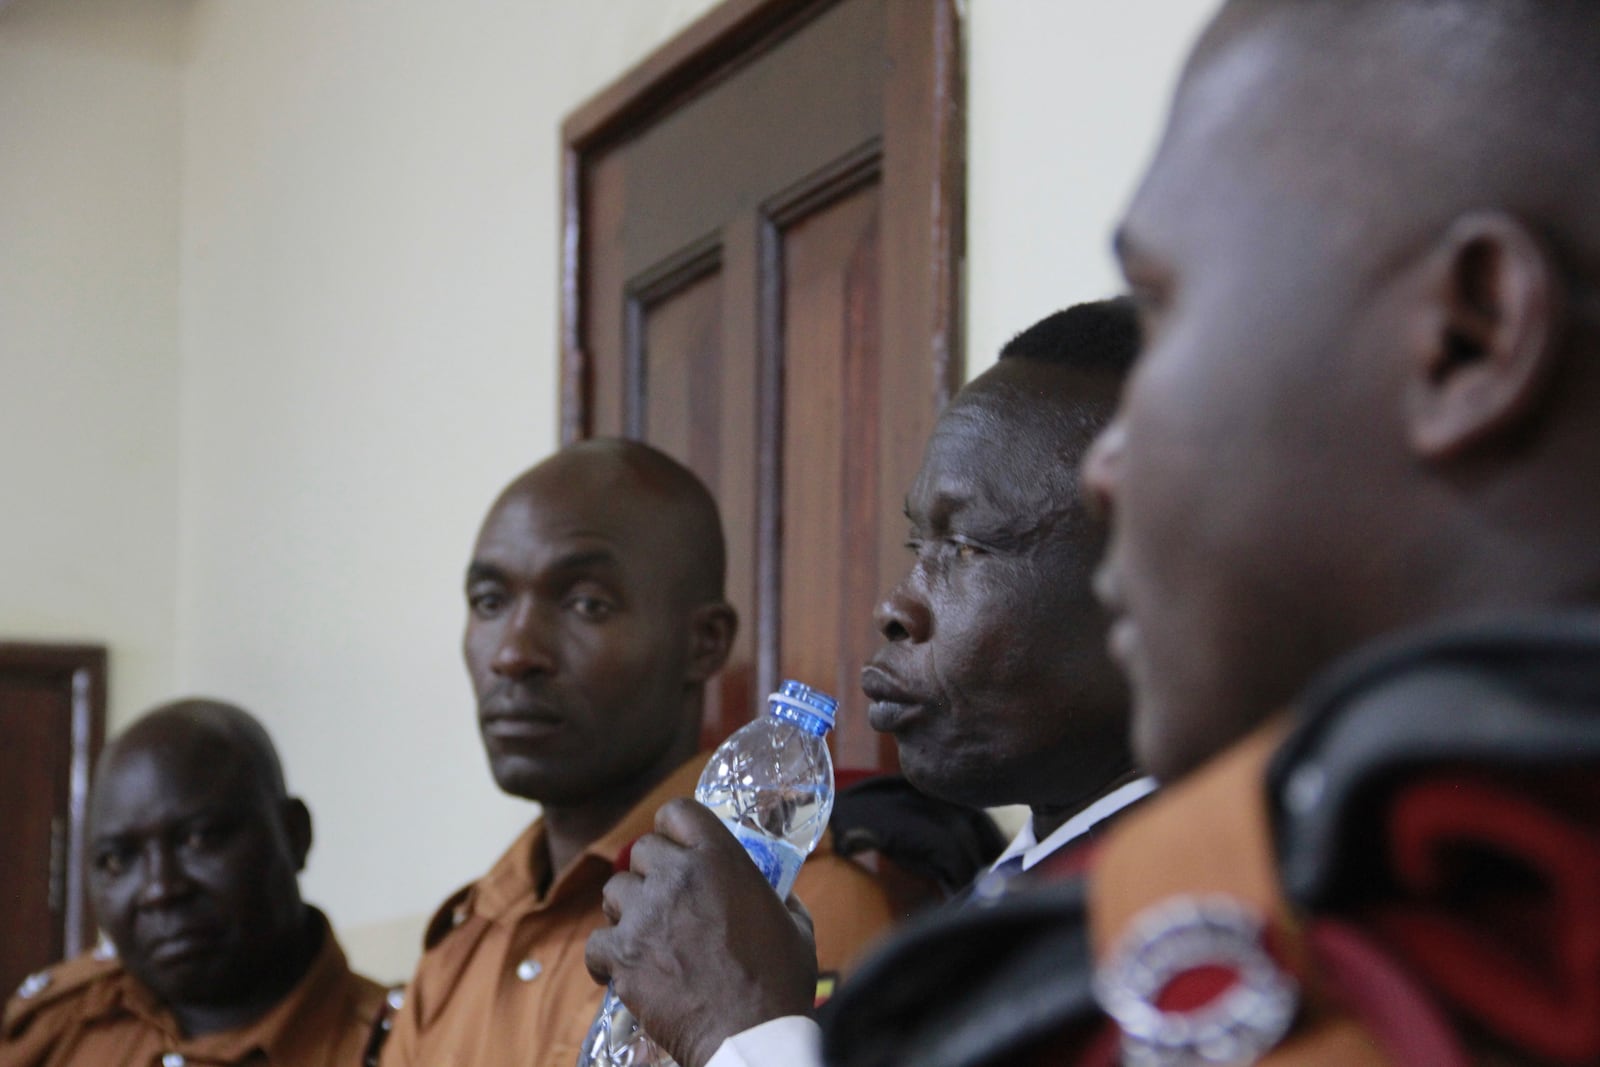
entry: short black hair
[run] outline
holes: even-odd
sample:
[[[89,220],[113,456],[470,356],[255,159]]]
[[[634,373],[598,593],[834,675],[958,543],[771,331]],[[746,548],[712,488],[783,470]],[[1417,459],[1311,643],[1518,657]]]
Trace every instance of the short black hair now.
[[[1119,376],[1125,376],[1139,353],[1141,335],[1133,302],[1123,296],[1111,299],[1081,303],[1055,313],[1018,333],[1000,350],[999,359],[1027,359],[1080,369],[1111,372]]]

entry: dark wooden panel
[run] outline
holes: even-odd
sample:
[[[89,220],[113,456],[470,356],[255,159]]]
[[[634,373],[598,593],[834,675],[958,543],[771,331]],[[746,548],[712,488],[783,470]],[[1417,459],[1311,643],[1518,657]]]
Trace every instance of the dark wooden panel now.
[[[715,743],[749,719],[758,703],[758,685],[764,683],[758,636],[763,630],[758,582],[763,515],[760,495],[763,440],[760,428],[771,421],[763,406],[765,370],[760,335],[761,277],[759,272],[761,223],[755,212],[734,213],[723,233],[722,365],[717,403],[720,452],[718,481],[714,484],[723,518],[729,549],[727,596],[740,612],[741,623],[729,664],[719,679],[717,713],[705,716],[704,742]]]
[[[882,135],[885,19],[882,0],[856,0],[833,7],[798,33],[709,92],[669,114],[617,150],[628,157],[630,171],[642,175],[683,176],[691,180],[657,180],[635,194],[648,197],[649,208],[630,215],[625,261],[629,274],[645,270],[677,249],[685,233],[711,233],[725,222],[730,212],[754,207],[801,176],[813,173]]]
[[[61,864],[65,861],[69,766],[70,695],[49,682],[28,679],[11,681],[0,695],[0,868],[4,873],[0,888],[0,940],[0,989],[13,990],[26,974],[60,957],[64,948],[61,918],[64,906]],[[31,921],[10,921],[10,916],[29,916]]]
[[[753,592],[754,500],[751,491],[752,468],[739,458],[753,447],[754,414],[739,394],[729,395],[724,377],[746,378],[751,360],[748,350],[728,359],[723,350],[725,319],[720,247],[697,250],[632,297],[628,344],[631,365],[624,384],[630,390],[627,434],[645,439],[687,464],[718,496],[728,540],[729,601],[744,608]],[[726,721],[742,722],[750,713],[754,671],[752,623],[744,618],[721,683],[708,690],[704,733],[708,742],[726,735]]]
[[[86,892],[85,835],[90,770],[104,732],[105,650],[99,647],[0,643],[0,989],[12,990],[25,974],[84,948],[93,934]]]
[[[780,657],[785,668],[827,687],[840,696],[841,708],[835,741],[839,762],[848,766],[875,766],[879,759],[877,737],[867,725],[857,677],[875,642],[870,619],[880,583],[877,562],[879,492],[877,482],[879,323],[879,187],[875,184],[857,189],[783,230],[782,291],[784,378],[783,520]]]

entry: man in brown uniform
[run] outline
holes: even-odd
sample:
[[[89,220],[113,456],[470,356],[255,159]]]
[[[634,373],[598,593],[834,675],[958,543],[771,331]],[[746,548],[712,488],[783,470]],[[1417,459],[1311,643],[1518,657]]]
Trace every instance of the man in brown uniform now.
[[[659,451],[637,442],[594,440],[571,446],[520,476],[500,495],[483,523],[466,576],[465,658],[478,701],[478,721],[492,773],[504,792],[540,802],[543,812],[485,876],[448,899],[426,931],[426,949],[383,1057],[386,1067],[511,1064],[570,1067],[603,996],[584,968],[587,934],[604,923],[601,889],[665,801],[691,795],[706,756],[697,750],[705,683],[723,666],[737,625],[735,611],[723,600],[724,546],[716,504],[695,475]],[[838,972],[895,917],[891,899],[864,869],[831,853],[826,839],[802,870],[794,890],[816,917],[818,967]]]
[[[1600,7],[1591,0],[1231,0],[1208,29],[1185,71],[1162,144],[1127,213],[1116,243],[1147,337],[1117,418],[1091,451],[1083,479],[1110,515],[1113,534],[1097,587],[1115,616],[1111,644],[1133,685],[1135,750],[1168,788],[1110,835],[1086,883],[1003,905],[935,942],[901,944],[857,995],[842,991],[828,1049],[836,1065],[930,1064],[916,1050],[967,1035],[960,1064],[1258,1064],[1282,1067],[1600,1064],[1600,499],[1600,138]],[[949,974],[930,973],[957,933],[983,952],[992,978],[961,999],[924,997],[914,1020],[901,1008]],[[997,990],[1031,987],[1029,1031],[986,1007]],[[893,1018],[898,1048],[873,1040]]]
[[[130,727],[102,756],[90,810],[91,902],[110,944],[27,979],[6,1009],[0,1036],[0,1066],[9,1067],[172,1067],[247,1064],[271,1067],[354,1067],[375,1057],[383,988],[350,970],[324,915],[302,902],[296,881],[312,842],[310,813],[301,801],[287,795],[277,754],[260,723],[236,706],[191,699],[159,707]]]

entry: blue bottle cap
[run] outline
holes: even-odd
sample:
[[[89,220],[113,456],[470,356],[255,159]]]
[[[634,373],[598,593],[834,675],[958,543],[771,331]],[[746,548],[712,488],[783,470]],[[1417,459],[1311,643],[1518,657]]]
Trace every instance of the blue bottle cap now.
[[[825,733],[833,728],[836,717],[837,701],[827,694],[794,680],[785,680],[778,691],[769,696],[769,713],[808,726],[815,724],[817,733]]]

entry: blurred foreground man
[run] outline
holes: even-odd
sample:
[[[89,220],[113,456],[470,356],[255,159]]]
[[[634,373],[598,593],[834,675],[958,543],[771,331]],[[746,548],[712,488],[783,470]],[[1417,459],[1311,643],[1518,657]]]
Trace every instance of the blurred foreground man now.
[[[1090,454],[1085,480],[1110,513],[1114,532],[1099,587],[1116,616],[1111,644],[1133,682],[1136,752],[1171,787],[1112,833],[1087,884],[1000,908],[964,932],[1005,956],[992,981],[964,1000],[901,1014],[898,1044],[873,1047],[891,1013],[843,1004],[827,1048],[840,1064],[1110,1063],[1323,1065],[1600,1064],[1600,493],[1600,211],[1600,8],[1588,0],[1238,0],[1225,6],[1189,61],[1162,145],[1116,239],[1148,338],[1117,419]],[[997,989],[1033,980],[1054,993],[1025,1021],[985,1009]],[[877,975],[937,983],[917,942],[903,942]],[[957,1055],[922,1059],[910,1050],[952,1045],[967,1036]]]
[[[311,816],[302,801],[288,796],[277,754],[261,725],[242,709],[213,701],[187,700],[159,707],[129,727],[102,755],[90,808],[90,890],[95,913],[110,945],[29,978],[6,1008],[0,1042],[2,1067],[177,1067],[196,1065],[271,1067],[352,1067],[376,1061],[383,988],[350,971],[324,915],[302,902],[296,882],[312,843]]]
[[[702,482],[669,456],[638,442],[601,439],[574,444],[519,477],[500,495],[484,521],[466,575],[465,659],[478,701],[478,722],[493,776],[502,791],[541,803],[542,813],[485,876],[448,899],[426,932],[426,949],[383,1059],[386,1065],[571,1067],[603,995],[584,970],[584,941],[603,922],[601,889],[664,802],[691,795],[707,756],[698,749],[705,686],[728,657],[738,618],[723,598],[724,542],[716,505]],[[831,852],[826,838],[799,874],[795,890],[817,916],[817,948],[807,961],[815,996],[818,970],[838,972],[894,918],[893,902],[865,870]]]
[[[1081,863],[1085,844],[1106,821],[1153,788],[1135,773],[1128,749],[1126,689],[1105,654],[1105,618],[1090,592],[1090,577],[1105,531],[1082,507],[1073,466],[1114,410],[1122,379],[1137,350],[1137,322],[1125,301],[1079,305],[1042,321],[1007,344],[997,365],[963,388],[940,418],[906,498],[910,570],[875,613],[884,642],[862,674],[873,727],[895,736],[904,775],[931,795],[971,805],[1029,804],[1034,817],[973,894],[979,904],[1041,868]],[[632,871],[614,877],[605,894],[616,926],[591,936],[588,957],[598,977],[612,976],[624,1000],[685,1067],[777,1067],[818,1063],[818,1030],[812,1020],[804,923],[796,924],[722,825],[696,804],[663,808],[655,835],[641,840],[632,852]],[[1023,871],[1008,882],[1001,869]]]

